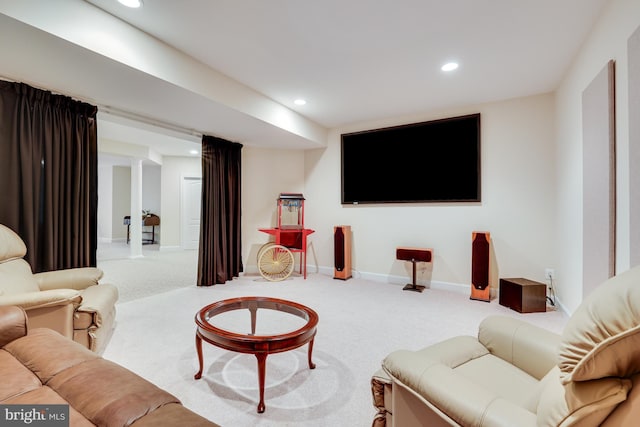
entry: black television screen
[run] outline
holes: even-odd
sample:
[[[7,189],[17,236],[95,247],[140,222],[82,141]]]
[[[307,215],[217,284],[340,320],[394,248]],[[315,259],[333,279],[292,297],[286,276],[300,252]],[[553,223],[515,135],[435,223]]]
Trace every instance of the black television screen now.
[[[480,113],[464,116],[345,134],[341,135],[341,181],[342,204],[449,202],[477,202],[481,201],[480,146]]]

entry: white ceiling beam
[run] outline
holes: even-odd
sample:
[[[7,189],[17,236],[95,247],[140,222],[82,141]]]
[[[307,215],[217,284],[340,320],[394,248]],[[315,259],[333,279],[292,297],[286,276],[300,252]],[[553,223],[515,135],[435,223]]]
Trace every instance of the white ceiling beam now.
[[[246,115],[313,142],[319,147],[327,145],[327,129],[250,88],[214,70],[180,51],[169,46],[94,6],[81,0],[61,0],[43,2],[36,0],[22,0],[18,2],[9,0],[0,0],[0,13],[132,68],[225,106]]]

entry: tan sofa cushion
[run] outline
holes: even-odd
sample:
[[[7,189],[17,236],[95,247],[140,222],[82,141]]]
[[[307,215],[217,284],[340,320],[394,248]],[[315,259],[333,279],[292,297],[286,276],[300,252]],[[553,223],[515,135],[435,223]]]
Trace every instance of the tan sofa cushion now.
[[[131,427],[147,427],[170,426],[178,426],[199,427],[204,426],[211,427],[212,423],[203,417],[191,411],[185,411],[181,404],[174,403],[168,403],[134,422]]]
[[[25,245],[21,238],[12,230],[4,225],[0,224],[0,293],[5,295],[26,292],[38,291],[39,289],[28,263],[22,259],[26,254],[27,250]]]
[[[41,387],[41,382],[38,377],[16,360],[11,354],[4,350],[0,349],[0,382],[0,402],[25,393],[29,391],[37,389]]]
[[[18,306],[28,311],[39,308],[48,307],[61,306],[66,304],[70,304],[74,307],[80,304],[82,299],[80,291],[69,289],[54,289],[56,290],[28,292],[5,295],[0,296],[0,305],[14,306]]]
[[[588,381],[574,382],[565,385],[561,384],[559,368],[555,367],[543,379],[544,388],[541,394],[537,412],[537,425],[551,425],[561,427],[567,427],[577,425],[593,426],[600,425],[619,403],[625,400],[632,384],[630,380],[617,378],[605,378]]]
[[[8,295],[29,292],[36,292],[40,290],[36,281],[33,276],[30,266],[24,259],[13,259],[11,261],[0,263],[0,287],[3,295]]]
[[[636,267],[605,282],[590,294],[571,317],[564,329],[559,352],[559,365],[562,383],[567,384],[573,381],[582,381],[610,377],[626,377],[640,371],[640,312],[636,301],[640,301],[640,267]]]
[[[560,336],[551,332],[525,322],[519,319],[500,315],[493,315],[484,319],[481,323],[478,330],[478,341],[494,355],[519,368],[540,381],[557,363],[558,348],[560,343]]]
[[[24,257],[27,251],[26,246],[21,238],[10,228],[0,223],[0,263],[16,259],[20,259]]]
[[[63,337],[58,333],[50,329],[44,328],[38,328],[29,331],[27,336],[14,341],[7,344],[4,349],[12,355],[21,363],[36,374],[43,383],[47,383],[50,379],[62,371],[84,362],[98,358],[98,355],[85,348],[80,347],[74,342]]]
[[[62,371],[50,380],[47,385],[53,389],[92,422],[99,426],[128,426],[140,418],[168,403],[180,403],[177,398],[118,365],[102,358],[97,358],[77,365],[72,369]],[[102,384],[121,384],[121,387],[101,387],[99,395],[94,394],[94,390]]]
[[[103,275],[103,271],[95,267],[82,267],[78,268],[74,268],[37,273],[33,275],[38,285],[40,290],[57,289],[62,289],[60,288],[83,290],[88,287],[98,284]]]

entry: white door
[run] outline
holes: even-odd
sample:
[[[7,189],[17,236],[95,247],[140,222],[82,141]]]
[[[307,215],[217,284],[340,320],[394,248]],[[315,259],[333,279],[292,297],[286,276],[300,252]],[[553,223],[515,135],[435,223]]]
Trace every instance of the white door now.
[[[198,177],[184,177],[182,185],[182,243],[183,249],[198,249],[199,244],[201,204],[202,180]]]

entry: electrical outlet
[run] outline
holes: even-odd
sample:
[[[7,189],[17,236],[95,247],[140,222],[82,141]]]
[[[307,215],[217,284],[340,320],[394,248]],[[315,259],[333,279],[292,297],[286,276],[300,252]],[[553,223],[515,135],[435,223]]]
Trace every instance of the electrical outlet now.
[[[545,279],[548,280],[554,280],[555,276],[555,272],[554,269],[550,268],[545,268]]]

